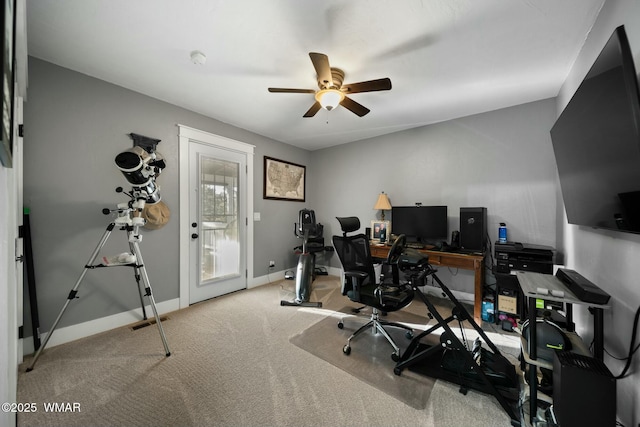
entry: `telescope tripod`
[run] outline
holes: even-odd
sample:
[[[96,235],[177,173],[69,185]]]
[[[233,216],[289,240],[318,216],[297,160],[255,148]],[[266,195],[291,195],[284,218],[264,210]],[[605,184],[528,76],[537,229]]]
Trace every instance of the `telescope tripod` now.
[[[99,243],[96,247],[75,284],[48,334],[32,360],[31,365],[27,368],[27,372],[31,371],[59,323],[70,302],[77,297],[78,290],[87,272],[92,269],[108,267],[123,266],[130,267],[134,269],[144,320],[147,319],[140,282],[141,277],[145,287],[145,292],[144,296],[148,297],[164,347],[166,356],[170,357],[170,352],[158,312],[139,246],[140,236],[138,232],[139,225],[143,224],[143,218],[130,218],[131,208],[127,209],[119,205],[118,218],[111,222],[107,227]],[[103,263],[94,264],[97,258],[112,232],[116,226],[120,226],[121,231],[126,229],[131,255],[122,259],[115,257],[102,257]],[[102,212],[106,214],[111,212],[107,209]]]

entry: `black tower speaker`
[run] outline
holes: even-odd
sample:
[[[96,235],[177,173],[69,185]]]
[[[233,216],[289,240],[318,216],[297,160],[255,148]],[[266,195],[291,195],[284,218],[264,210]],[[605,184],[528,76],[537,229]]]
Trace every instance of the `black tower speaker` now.
[[[480,252],[484,251],[487,232],[487,209],[484,207],[460,207],[460,230],[459,234],[460,248],[465,251],[476,252]]]
[[[554,353],[553,368],[553,391],[554,413],[559,424],[563,427],[593,426],[606,427],[614,427],[616,423],[616,380],[603,362],[591,357],[565,351],[558,351]]]

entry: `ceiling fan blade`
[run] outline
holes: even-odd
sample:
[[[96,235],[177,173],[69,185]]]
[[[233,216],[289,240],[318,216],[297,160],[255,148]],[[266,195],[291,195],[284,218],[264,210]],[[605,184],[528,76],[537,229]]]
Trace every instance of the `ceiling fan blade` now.
[[[317,91],[310,89],[300,89],[280,88],[268,88],[269,93],[270,92],[277,93],[314,93]]]
[[[315,115],[321,108],[321,107],[320,103],[316,101],[311,107],[303,116],[303,117],[307,118],[315,116]]]
[[[333,86],[333,80],[328,58],[327,55],[320,53],[310,52],[309,55],[316,71],[318,77],[318,81],[323,84],[326,88]]]
[[[343,100],[339,103],[341,105],[349,110],[355,114],[361,117],[369,113],[371,111],[360,104],[345,96]]]
[[[362,82],[347,84],[342,86],[341,89],[344,92],[350,94],[363,92],[380,91],[389,90],[393,87],[389,78],[384,78]]]

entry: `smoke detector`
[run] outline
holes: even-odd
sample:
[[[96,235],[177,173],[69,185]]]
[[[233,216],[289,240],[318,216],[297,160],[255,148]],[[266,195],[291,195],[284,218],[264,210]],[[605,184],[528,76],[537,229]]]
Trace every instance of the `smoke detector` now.
[[[204,65],[206,61],[206,55],[200,51],[196,50],[195,50],[191,52],[190,57],[192,62],[197,65]]]

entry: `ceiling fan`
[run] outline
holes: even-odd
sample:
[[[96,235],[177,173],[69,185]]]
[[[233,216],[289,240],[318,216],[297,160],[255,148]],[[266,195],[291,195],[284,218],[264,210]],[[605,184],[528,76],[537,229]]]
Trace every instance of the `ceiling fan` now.
[[[390,90],[392,86],[389,78],[385,78],[343,85],[344,75],[344,71],[337,68],[330,67],[327,55],[320,53],[310,52],[309,55],[317,74],[318,84],[319,90],[307,89],[268,88],[268,92],[281,93],[308,93],[315,94],[316,101],[304,115],[305,118],[313,117],[322,107],[329,111],[341,105],[357,115],[362,117],[371,111],[362,105],[354,101],[346,95],[351,94],[376,91]]]

